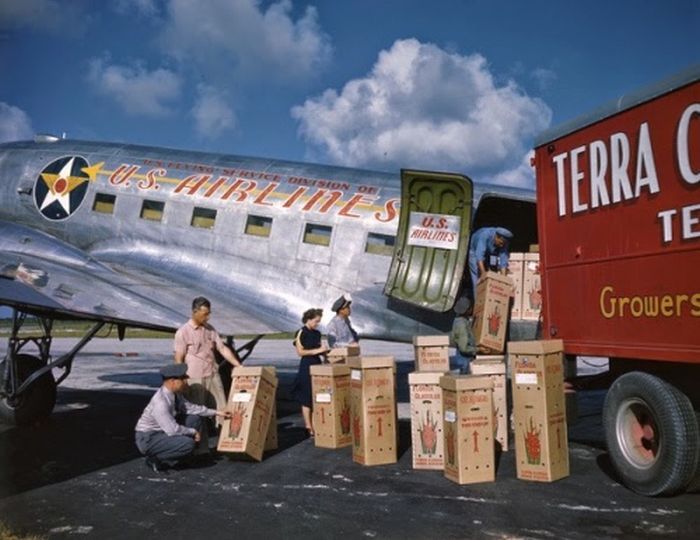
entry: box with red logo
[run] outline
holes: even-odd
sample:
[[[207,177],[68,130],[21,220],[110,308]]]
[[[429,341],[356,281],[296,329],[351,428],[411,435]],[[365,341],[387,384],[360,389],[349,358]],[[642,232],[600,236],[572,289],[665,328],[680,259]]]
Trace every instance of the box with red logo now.
[[[339,448],[348,446],[352,444],[350,409],[350,368],[346,365],[334,364],[311,365],[310,370],[312,383],[314,442],[315,446],[326,448]]]
[[[266,444],[272,444],[274,436],[269,434],[270,425],[276,403],[275,396],[278,383],[274,367],[235,367],[232,373],[232,380],[227,407],[233,417],[223,420],[218,446],[218,451],[250,456],[257,461],[261,460]]]
[[[427,469],[442,470],[444,466],[443,416],[442,399],[442,390],[440,384],[441,372],[413,372],[408,375],[410,394],[411,428],[412,436],[412,465],[414,469]]]
[[[470,373],[476,375],[487,375],[493,380],[493,399],[496,443],[503,452],[509,450],[508,441],[508,415],[506,385],[506,364],[504,355],[477,355],[475,359],[470,363]]]
[[[510,313],[510,299],[512,292],[512,280],[505,275],[493,272],[488,272],[482,276],[477,284],[474,312],[474,333],[476,344],[490,349],[496,352],[502,352],[504,348],[507,325]]]
[[[333,348],[328,352],[327,357],[328,362],[332,364],[339,363],[346,363],[349,357],[355,357],[360,355],[360,349],[359,345],[348,345],[350,346]]]
[[[415,365],[416,371],[427,372],[445,372],[449,371],[449,337],[446,335],[438,336],[415,336],[413,340],[415,355]]]
[[[508,347],[513,398],[514,434],[516,456],[517,478],[525,480],[551,482],[569,475],[569,463],[566,414],[563,379],[563,340],[558,340],[509,342]]]
[[[542,305],[541,280],[540,271],[539,253],[524,253],[523,272],[522,297],[522,319],[537,320],[539,316]]]
[[[351,420],[353,461],[365,465],[378,465],[397,462],[397,426],[395,388],[395,359],[391,356],[365,356],[349,358],[351,393]]]
[[[525,253],[511,253],[509,256],[507,276],[511,279],[513,286],[513,303],[511,309],[511,319],[522,319],[523,299],[523,277]]]
[[[443,375],[440,380],[443,396],[443,407],[445,456],[444,476],[459,484],[466,484],[484,482],[491,482],[495,480],[495,457],[493,407],[492,395],[493,391],[493,382],[489,376],[465,375]]]

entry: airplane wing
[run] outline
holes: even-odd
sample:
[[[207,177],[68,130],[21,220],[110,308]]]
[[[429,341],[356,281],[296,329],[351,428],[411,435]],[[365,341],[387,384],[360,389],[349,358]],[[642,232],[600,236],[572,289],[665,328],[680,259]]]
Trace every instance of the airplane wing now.
[[[82,318],[163,330],[175,330],[189,318],[192,298],[206,295],[212,302],[212,324],[224,335],[279,332],[274,322],[260,320],[245,309],[246,303],[227,292],[226,298],[219,298],[214,291],[205,290],[195,283],[186,283],[172,275],[159,275],[157,270],[133,269],[128,266],[128,256],[124,256],[121,264],[101,262],[90,255],[49,235],[21,225],[0,221],[0,303],[19,308],[31,313]]]

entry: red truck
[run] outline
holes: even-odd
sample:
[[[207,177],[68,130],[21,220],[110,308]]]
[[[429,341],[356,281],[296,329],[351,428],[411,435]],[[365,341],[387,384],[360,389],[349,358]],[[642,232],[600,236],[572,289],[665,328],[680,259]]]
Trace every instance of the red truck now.
[[[622,98],[592,114],[544,133],[535,144],[538,238],[540,247],[543,306],[542,338],[563,338],[566,355],[609,356],[611,384],[604,403],[603,422],[610,458],[622,481],[634,491],[648,495],[670,494],[685,490],[699,470],[700,442],[697,412],[700,407],[700,65],[643,91]]]

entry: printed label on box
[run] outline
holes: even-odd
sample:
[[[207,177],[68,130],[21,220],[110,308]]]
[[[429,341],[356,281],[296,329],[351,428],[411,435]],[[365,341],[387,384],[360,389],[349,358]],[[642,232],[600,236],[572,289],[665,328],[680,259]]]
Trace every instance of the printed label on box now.
[[[331,394],[329,393],[317,393],[316,396],[316,402],[319,403],[331,403]]]
[[[445,421],[452,423],[456,422],[456,413],[457,412],[448,410],[446,411],[445,412]]]
[[[253,394],[245,392],[240,392],[242,393],[237,393],[233,395],[232,401],[235,402],[242,402],[246,403],[250,401]]]
[[[361,380],[362,378],[362,374],[361,370],[351,370],[351,379],[354,380]]]
[[[516,384],[537,385],[538,381],[537,373],[516,373],[515,380]]]

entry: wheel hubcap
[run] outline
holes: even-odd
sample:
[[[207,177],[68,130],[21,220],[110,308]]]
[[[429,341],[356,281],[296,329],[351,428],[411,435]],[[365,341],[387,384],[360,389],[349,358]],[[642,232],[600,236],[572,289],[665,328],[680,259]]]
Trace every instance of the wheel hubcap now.
[[[616,432],[619,447],[627,460],[636,467],[642,469],[647,469],[656,463],[660,448],[660,442],[658,425],[650,407],[641,398],[631,398],[622,403],[618,411],[616,419]]]

